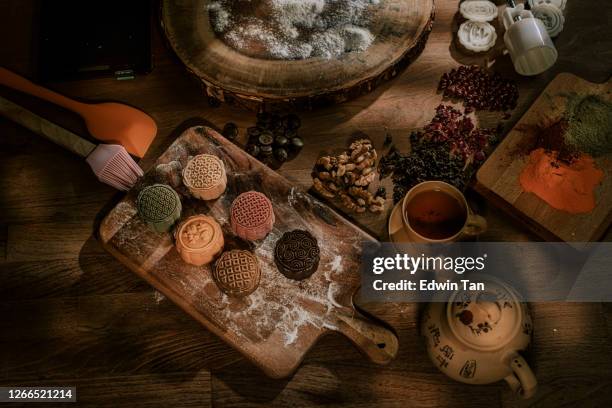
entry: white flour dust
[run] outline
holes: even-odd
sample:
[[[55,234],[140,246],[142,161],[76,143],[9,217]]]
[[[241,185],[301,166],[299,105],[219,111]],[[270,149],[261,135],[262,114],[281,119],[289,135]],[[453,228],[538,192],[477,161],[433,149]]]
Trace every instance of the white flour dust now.
[[[336,274],[341,274],[343,271],[343,259],[341,255],[336,255],[332,260],[332,261],[327,264],[327,270],[326,274],[329,274],[329,272],[332,272]]]
[[[366,50],[375,39],[369,28],[370,22],[368,17],[371,13],[370,7],[375,7],[379,5],[380,0],[213,0],[207,7],[213,29],[223,40],[237,50],[249,55],[256,54],[275,59],[305,59],[311,57],[321,57],[329,59],[339,56],[346,52],[361,52]]]
[[[277,342],[287,347],[298,347],[306,334],[321,329],[337,330],[337,308],[346,309],[344,305],[354,283],[351,272],[357,269],[359,251],[339,254],[339,248],[360,248],[361,237],[345,235],[331,236],[329,227],[313,209],[317,204],[315,199],[295,188],[289,188],[285,196],[277,197],[279,205],[275,207],[277,222],[272,232],[263,240],[254,242],[253,251],[256,255],[261,269],[260,287],[246,298],[230,298],[219,289],[212,278],[211,265],[199,267],[185,264],[174,249],[170,235],[153,234],[138,218],[133,196],[116,207],[111,214],[114,229],[112,244],[126,252],[159,280],[176,283],[175,290],[180,297],[194,300],[193,307],[215,326],[224,328],[231,335],[253,344],[265,342]],[[299,282],[288,279],[277,270],[274,261],[275,244],[285,230],[298,229],[308,229],[318,239],[321,252],[319,270],[309,278]],[[194,137],[194,143],[174,143],[153,168],[155,182],[171,183],[179,178],[187,159],[195,153],[209,152],[195,142],[200,138]],[[218,200],[205,211],[218,221],[227,232],[231,229],[227,226],[230,197]],[[164,294],[153,292],[153,300],[159,304],[165,301]],[[227,175],[231,177],[250,174],[241,172]],[[281,220],[293,220],[289,226]],[[179,190],[185,201],[190,199]]]
[[[161,293],[156,290],[155,290],[153,294],[154,299],[157,304],[159,304],[167,298]]]

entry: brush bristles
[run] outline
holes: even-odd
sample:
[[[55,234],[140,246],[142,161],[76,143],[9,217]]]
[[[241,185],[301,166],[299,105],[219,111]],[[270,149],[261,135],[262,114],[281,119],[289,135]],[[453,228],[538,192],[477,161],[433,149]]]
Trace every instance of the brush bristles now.
[[[122,146],[116,145],[99,145],[86,159],[94,171],[98,179],[102,182],[120,190],[126,191],[133,187],[139,178],[143,176],[143,171]]]
[[[116,188],[123,191],[127,191],[133,187],[137,181],[143,174],[142,170],[138,166],[128,154],[124,155],[119,154],[107,163],[102,172],[98,176],[99,180]]]

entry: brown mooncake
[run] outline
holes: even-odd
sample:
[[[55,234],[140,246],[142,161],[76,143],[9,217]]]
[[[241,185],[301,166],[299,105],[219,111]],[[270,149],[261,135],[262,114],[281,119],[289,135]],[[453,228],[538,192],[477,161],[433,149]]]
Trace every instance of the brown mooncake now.
[[[232,250],[224,252],[218,259],[213,270],[213,278],[220,289],[229,296],[239,297],[243,297],[248,295],[255,291],[259,285],[261,273],[256,256],[251,252],[244,250]]]
[[[295,280],[302,280],[308,278],[317,270],[320,259],[320,250],[316,238],[306,230],[294,230],[286,233],[277,241],[275,248],[274,259],[276,264],[280,272],[288,278]]]

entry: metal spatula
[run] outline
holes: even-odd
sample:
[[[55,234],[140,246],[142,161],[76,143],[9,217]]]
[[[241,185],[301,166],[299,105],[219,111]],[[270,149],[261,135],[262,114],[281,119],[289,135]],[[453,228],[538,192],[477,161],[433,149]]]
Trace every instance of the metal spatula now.
[[[43,136],[53,142],[84,158],[100,181],[122,191],[129,190],[143,174],[142,170],[121,145],[108,145],[104,144],[96,145],[63,128],[4,98],[0,97],[0,114],[34,132]]]

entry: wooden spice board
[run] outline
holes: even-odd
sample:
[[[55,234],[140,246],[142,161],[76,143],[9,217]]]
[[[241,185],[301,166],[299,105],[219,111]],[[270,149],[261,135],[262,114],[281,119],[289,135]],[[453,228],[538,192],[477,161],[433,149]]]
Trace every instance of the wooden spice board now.
[[[185,131],[159,158],[141,181],[110,212],[101,223],[99,237],[105,249],[210,330],[234,347],[271,377],[280,378],[291,374],[320,336],[331,331],[337,331],[345,335],[373,361],[381,364],[389,362],[397,354],[398,340],[390,330],[356,311],[352,299],[360,284],[359,266],[362,242],[376,242],[372,237],[348,222],[317,200],[296,188],[288,181],[209,128],[195,126]],[[262,273],[261,283],[255,292],[243,299],[229,297],[221,292],[212,279],[210,266],[196,267],[185,263],[175,249],[171,233],[157,234],[150,229],[138,218],[135,200],[140,189],[154,183],[168,183],[181,195],[183,208],[182,218],[201,213],[210,215],[221,224],[225,239],[225,249],[250,249],[256,254]],[[319,269],[310,278],[299,282],[288,279],[277,270],[273,258],[274,245],[284,232],[297,228],[309,230],[316,238],[321,250]],[[228,224],[230,204],[237,195],[248,190],[257,190],[267,195],[272,201],[276,218],[273,231],[263,240],[251,243],[234,236]],[[227,190],[218,200],[205,202],[192,198],[181,182],[181,172],[190,157],[203,153],[214,154],[224,161],[228,177]]]
[[[432,29],[435,11],[434,0],[387,0],[368,9],[369,28],[375,39],[368,49],[362,52],[350,52],[333,59],[319,57],[300,60],[276,60],[244,55],[229,46],[214,33],[207,11],[208,0],[163,0],[161,8],[161,21],[168,43],[188,70],[201,81],[207,94],[222,101],[234,103],[250,109],[258,109],[263,105],[269,107],[279,106],[310,107],[320,104],[339,103],[371,90],[382,82],[395,76],[422,51]]]
[[[596,166],[604,172],[604,179],[596,191],[597,202],[595,210],[585,214],[572,214],[554,209],[534,194],[523,192],[518,178],[526,164],[539,129],[544,128],[561,118],[564,113],[568,95],[581,95],[596,94],[607,100],[612,100],[612,81],[600,84],[595,84],[568,73],[561,73],[553,80],[509,133],[477,173],[475,189],[518,219],[543,238],[547,240],[573,242],[590,242],[600,239],[612,221],[612,157],[608,156],[596,159]]]

